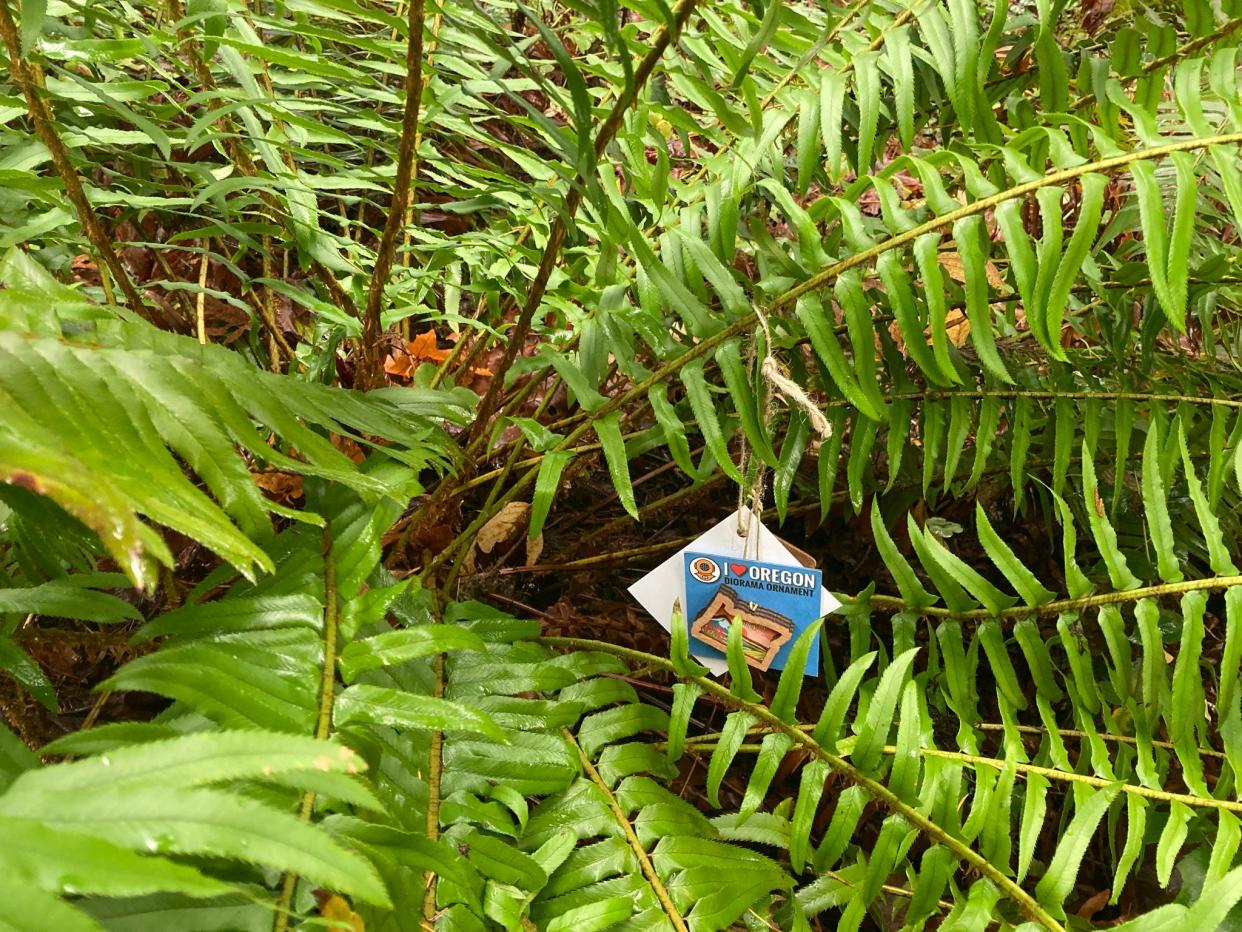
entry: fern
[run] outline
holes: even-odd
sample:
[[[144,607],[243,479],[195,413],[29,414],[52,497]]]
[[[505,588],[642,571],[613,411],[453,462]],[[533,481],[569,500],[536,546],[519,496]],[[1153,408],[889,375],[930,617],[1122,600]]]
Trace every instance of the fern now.
[[[101,686],[155,694],[170,704],[154,720],[87,727],[40,749],[44,766],[9,731],[0,731],[5,836],[10,925],[32,928],[273,928],[361,920],[368,928],[559,929],[900,926],[970,929],[1083,925],[1081,884],[1098,885],[1129,929],[1225,927],[1238,900],[1241,620],[1237,511],[1242,489],[1236,356],[1242,125],[1236,2],[1110,12],[1071,4],[857,3],[841,9],[768,4],[461,5],[397,8],[304,0],[289,6],[216,7],[0,4],[7,71],[0,99],[4,243],[29,242],[0,261],[0,500],[4,504],[0,666],[48,709],[56,690],[22,645],[40,616],[83,624],[135,622],[140,651]],[[581,550],[572,480],[600,457],[618,520],[649,517],[684,493],[648,497],[632,466],[672,463],[692,485],[750,481],[740,441],[771,471],[773,510],[872,541],[883,571],[822,631],[823,687],[752,678],[736,653],[728,686],[706,679],[676,636],[669,659],[600,642],[540,637],[540,626],[471,601],[462,568],[480,530],[509,502],[530,499],[529,539],[561,540],[573,570],[607,560]],[[461,331],[458,347],[403,388],[360,393],[325,383],[374,384],[385,349],[377,331],[416,322]],[[831,436],[815,438],[802,411],[766,403],[748,345],[770,330],[774,356],[829,419]],[[162,615],[134,593],[176,573],[170,530],[224,561]],[[295,511],[263,497],[250,476],[260,466],[304,476],[307,507]],[[240,317],[235,352],[168,332],[205,332],[208,298]],[[472,377],[507,338],[483,398],[444,383]],[[389,197],[394,163],[413,176],[415,210]],[[702,768],[704,800],[684,800],[681,763]],[[70,288],[53,275],[94,265],[100,281]],[[284,300],[310,320],[284,327],[273,310]],[[152,269],[120,261],[127,237]],[[667,708],[634,685],[669,685]],[[358,465],[332,439],[365,449]]]

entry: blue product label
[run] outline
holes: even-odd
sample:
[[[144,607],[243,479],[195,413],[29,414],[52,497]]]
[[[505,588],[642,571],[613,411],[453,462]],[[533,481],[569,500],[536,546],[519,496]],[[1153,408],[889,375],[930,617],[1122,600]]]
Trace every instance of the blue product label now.
[[[694,655],[724,658],[727,647],[729,630],[734,617],[742,622],[743,649],[747,664],[762,670],[784,668],[793,645],[802,632],[820,617],[822,576],[819,570],[688,551],[685,555],[686,621]],[[818,675],[820,640],[816,638],[809,653],[805,672],[809,675]]]

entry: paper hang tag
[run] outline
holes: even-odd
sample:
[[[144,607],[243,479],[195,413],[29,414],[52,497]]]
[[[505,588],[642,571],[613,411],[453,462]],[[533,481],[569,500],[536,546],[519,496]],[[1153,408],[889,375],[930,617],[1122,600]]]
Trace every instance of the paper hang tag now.
[[[696,605],[692,605],[687,590],[687,554],[737,560],[739,566],[761,565],[805,569],[798,557],[743,506],[662,563],[631,586],[628,591],[666,631],[670,630],[675,605],[685,606],[688,631],[695,620],[695,607],[701,614],[709,600],[700,592]],[[713,649],[692,634],[689,642],[691,654],[715,675],[727,672],[727,664],[722,653]],[[795,628],[789,641],[781,645],[786,652],[800,631],[813,620],[834,611],[841,604],[818,582],[818,614]],[[741,599],[761,607],[779,590],[765,590],[734,586],[734,592],[745,592]],[[779,669],[781,650],[766,658],[769,664]],[[739,513],[742,525],[748,529],[747,537],[739,535]],[[752,665],[759,666],[754,660],[759,647],[752,644]],[[779,605],[766,605],[770,611],[781,614]],[[817,662],[813,668],[808,662],[808,674],[817,672]],[[753,594],[767,592],[762,601]]]

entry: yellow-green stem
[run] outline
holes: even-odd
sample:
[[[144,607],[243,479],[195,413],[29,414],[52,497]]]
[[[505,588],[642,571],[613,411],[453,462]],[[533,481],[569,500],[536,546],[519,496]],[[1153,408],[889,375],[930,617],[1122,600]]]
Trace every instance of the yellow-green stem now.
[[[674,929],[680,932],[688,932],[685,921],[674,905],[668,892],[636,834],[632,825],[609,787],[569,730],[562,727],[562,735],[575,749],[586,774],[605,796],[610,810],[636,857],[643,873],[668,917]]]
[[[330,531],[324,530],[323,541],[325,605],[324,610],[324,658],[314,736],[320,740],[327,740],[331,733],[332,715],[335,696],[335,673],[339,612],[335,565],[332,553],[332,540]],[[298,876],[291,872],[284,875],[275,916],[274,932],[286,932]],[[299,817],[307,822],[312,814],[316,794],[308,789],[300,799]]]
[[[1027,892],[1011,878],[967,845],[900,798],[880,782],[867,776],[843,758],[829,752],[809,735],[786,722],[765,706],[738,698],[728,688],[708,678],[678,674],[672,662],[664,658],[609,643],[578,638],[544,637],[540,641],[550,646],[606,652],[634,662],[660,668],[696,685],[703,691],[736,709],[744,711],[790,738],[793,743],[826,763],[833,771],[859,787],[877,802],[921,831],[932,843],[942,845],[979,874],[988,878],[1028,916],[1046,929],[1065,932],[1064,927]]]

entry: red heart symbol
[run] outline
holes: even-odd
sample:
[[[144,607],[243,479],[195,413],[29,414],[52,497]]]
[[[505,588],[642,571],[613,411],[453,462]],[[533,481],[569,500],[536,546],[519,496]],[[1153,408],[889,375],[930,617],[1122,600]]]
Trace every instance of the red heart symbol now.
[[[731,563],[730,568],[732,572],[735,576],[741,576],[745,574],[747,567],[745,564]]]

